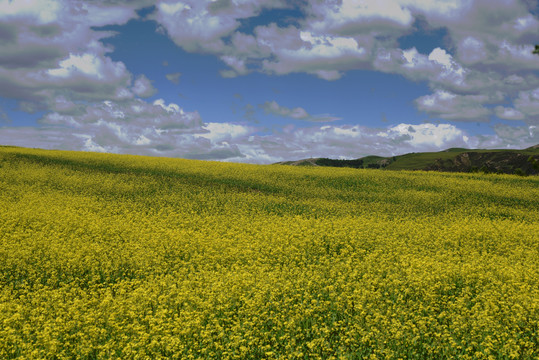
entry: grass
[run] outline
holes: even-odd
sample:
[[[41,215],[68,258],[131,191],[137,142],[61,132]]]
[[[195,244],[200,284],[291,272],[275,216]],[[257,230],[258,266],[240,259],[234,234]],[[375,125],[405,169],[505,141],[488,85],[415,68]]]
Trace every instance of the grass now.
[[[489,153],[518,153],[526,155],[539,155],[539,148],[533,149],[518,150],[504,149],[487,150],[483,149],[473,149],[473,150],[461,148],[452,148],[445,151],[437,152],[412,153],[399,156],[396,157],[397,161],[393,162],[387,166],[387,169],[394,170],[399,170],[422,169],[434,163],[437,159],[448,160],[452,160],[458,155],[466,152]]]

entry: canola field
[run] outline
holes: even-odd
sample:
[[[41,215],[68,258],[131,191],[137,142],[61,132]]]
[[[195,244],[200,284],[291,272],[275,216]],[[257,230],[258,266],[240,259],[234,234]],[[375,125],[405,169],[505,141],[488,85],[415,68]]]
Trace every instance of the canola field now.
[[[236,164],[173,159],[0,147],[0,359],[495,359],[539,359],[539,178],[498,175],[391,171]]]

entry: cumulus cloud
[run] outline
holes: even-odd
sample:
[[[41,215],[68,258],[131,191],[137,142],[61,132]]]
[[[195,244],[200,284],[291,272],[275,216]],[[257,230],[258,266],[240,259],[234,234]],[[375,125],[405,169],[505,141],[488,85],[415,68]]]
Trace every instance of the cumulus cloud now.
[[[425,82],[433,92],[414,101],[418,109],[432,116],[451,121],[483,121],[493,114],[503,119],[524,121],[526,126],[513,127],[496,125],[494,135],[473,138],[453,125],[405,124],[376,129],[353,125],[334,126],[315,124],[300,128],[288,127],[271,135],[260,135],[255,128],[241,124],[212,122],[204,123],[197,112],[186,112],[178,105],[160,100],[150,103],[140,99],[155,95],[156,90],[146,75],[133,76],[122,62],[112,60],[108,55],[111,50],[101,42],[113,32],[97,30],[100,26],[124,24],[137,16],[135,10],[155,4],[148,0],[71,1],[61,0],[19,1],[0,0],[0,96],[17,100],[21,109],[47,111],[37,128],[0,128],[0,142],[18,145],[99,151],[126,152],[197,158],[261,162],[309,156],[356,157],[374,153],[385,154],[438,149],[453,146],[522,146],[537,143],[539,61],[531,53],[531,46],[536,42],[539,20],[521,0],[434,1],[411,0],[304,2],[249,0],[217,0],[159,1],[150,16],[177,45],[188,51],[215,54],[228,68],[220,73],[225,77],[243,76],[255,71],[271,74],[306,73],[328,80],[337,80],[350,70],[367,69],[402,75],[411,80]],[[422,54],[415,48],[399,49],[399,37],[412,32],[417,18],[423,19],[433,29],[445,28],[448,34],[447,45]],[[240,32],[242,20],[258,16],[265,10],[289,8],[293,5],[301,9],[302,17],[292,25],[265,24],[256,27],[249,33]],[[303,107],[287,108],[272,101],[260,105],[268,113],[296,120],[326,122],[338,119],[330,115],[310,115]],[[168,81],[179,82],[179,73],[167,74]]]
[[[450,91],[459,95],[490,95],[500,90],[508,98],[514,97],[518,92],[533,89],[539,82],[539,77],[534,73],[539,67],[538,59],[531,54],[531,47],[535,42],[539,21],[524,2],[515,0],[433,1],[406,0],[317,2],[292,2],[305,16],[292,25],[282,27],[275,23],[258,26],[250,34],[239,32],[241,20],[256,17],[264,10],[291,7],[292,3],[284,1],[267,2],[259,0],[215,1],[190,1],[181,2],[161,1],[152,17],[160,23],[174,42],[188,51],[197,51],[216,54],[228,67],[220,72],[223,77],[236,77],[256,71],[278,74],[305,72],[327,80],[338,80],[346,71],[356,69],[372,69],[402,75],[414,81],[425,81],[435,90]],[[443,28],[448,32],[447,48],[438,48],[424,54],[415,49],[399,49],[398,44],[399,38],[414,31],[414,23],[418,18],[433,29]],[[507,77],[524,75],[527,79],[524,84],[508,86],[504,81]]]
[[[469,71],[454,60],[453,56],[443,49],[438,47],[434,49],[428,54],[421,54],[415,47],[404,50],[380,50],[377,54],[374,64],[375,68],[381,71],[400,74],[414,81],[429,81],[434,87],[448,88],[454,90],[467,90],[471,87],[468,77]]]
[[[27,101],[44,104],[56,95],[63,94],[74,98],[92,100],[100,100],[109,98],[116,99],[128,98],[134,96],[129,89],[133,78],[122,62],[114,62],[104,55],[87,53],[78,55],[69,55],[59,62],[59,67],[30,71],[21,69],[11,70],[0,67],[0,96],[23,101]]]
[[[277,60],[264,60],[263,65],[265,69],[278,74],[285,74],[293,72],[305,72],[310,73],[327,80],[335,80],[341,77],[341,71],[351,69],[359,63],[368,60],[368,54],[366,49],[359,44],[357,40],[351,37],[320,35],[307,31],[299,31],[300,47],[295,44],[291,47],[273,46],[272,51]],[[271,32],[277,29],[270,26],[264,34],[274,36]],[[297,36],[296,31],[292,27],[289,31],[293,36]]]
[[[190,51],[202,51],[216,53],[229,68],[220,73],[225,77],[235,77],[258,71],[276,74],[303,72],[328,80],[337,80],[347,71],[355,69],[370,69],[402,75],[414,81],[426,81],[434,91],[444,91],[460,96],[472,96],[458,99],[457,101],[471,103],[464,107],[470,112],[457,111],[452,114],[448,109],[430,109],[417,102],[421,109],[429,109],[449,120],[486,118],[488,110],[480,96],[497,98],[500,91],[504,98],[515,98],[519,91],[529,91],[539,85],[539,78],[535,73],[539,66],[537,59],[531,52],[539,26],[539,20],[531,13],[525,3],[516,0],[432,1],[407,0],[361,1],[344,0],[337,2],[313,2],[308,5],[298,3],[305,17],[292,26],[281,27],[274,23],[256,27],[251,34],[237,32],[239,20],[258,15],[263,8],[260,1],[238,2],[233,10],[225,1],[215,6],[205,1],[195,3],[185,2],[180,5],[164,2],[154,17],[168,29],[169,35],[177,44]],[[400,49],[397,44],[400,37],[413,31],[416,19],[421,19],[432,29],[445,28],[448,34],[447,48],[437,47],[429,53],[420,53],[416,48]],[[505,82],[513,76],[527,79],[519,84]],[[279,2],[266,7],[282,7],[287,5]],[[478,96],[478,106],[472,106],[473,96]],[[207,26],[207,31],[197,32],[203,26]]]
[[[473,64],[478,63],[485,60],[488,55],[485,43],[479,39],[472,36],[468,36],[459,41],[458,50],[459,59],[465,64]]]
[[[258,106],[266,113],[289,118],[296,120],[300,120],[314,122],[330,122],[340,120],[340,118],[330,115],[326,114],[316,115],[311,115],[304,109],[300,107],[290,108],[285,107],[280,105],[275,101],[268,101]]]
[[[459,6],[460,10],[451,14],[435,16],[428,12],[424,12],[431,25],[444,27],[448,29],[452,42],[456,47],[457,60],[462,62],[478,71],[494,69],[504,73],[525,69],[537,69],[537,63],[529,50],[537,37],[537,31],[539,24],[537,17],[531,14],[526,2],[514,0],[477,0],[461,2]]]
[[[448,124],[433,124],[428,123],[419,125],[401,124],[392,127],[382,132],[378,133],[379,136],[395,140],[399,140],[415,148],[428,149],[438,149],[459,146],[468,146],[469,137],[463,131],[452,125]]]
[[[89,101],[110,99],[117,100],[131,98],[136,95],[146,96],[153,91],[145,78],[138,78],[133,85],[133,78],[123,63],[111,60],[106,54],[110,49],[106,48],[100,40],[112,33],[95,29],[99,26],[121,24],[136,16],[135,9],[150,3],[139,0],[121,4],[117,1],[97,2],[52,0],[38,1],[16,1],[0,0],[0,42],[2,49],[0,56],[0,96],[18,100],[22,109],[47,110],[55,97],[62,95],[69,98]]]
[[[400,124],[383,128],[372,128],[359,125],[325,125],[318,124],[306,127],[287,126],[270,134],[262,134],[254,127],[233,123],[203,123],[197,113],[184,112],[178,105],[158,101],[150,104],[140,100],[119,103],[107,102],[87,108],[82,116],[72,117],[58,113],[48,115],[42,121],[42,127],[0,127],[0,143],[13,145],[60,149],[140,154],[158,156],[169,156],[195,159],[266,163],[310,157],[355,158],[373,154],[387,156],[424,151],[438,151],[452,147],[485,148],[498,148],[502,147],[523,148],[539,143],[539,133],[534,126],[515,127],[503,125],[495,125],[495,135],[481,136],[471,136],[452,124]]]
[[[59,2],[54,0],[34,1],[14,1],[4,0],[0,3],[2,11],[2,17],[9,19],[31,18],[39,25],[51,23],[58,19],[62,4]]]
[[[418,109],[427,113],[433,116],[448,120],[465,121],[487,121],[491,111],[483,105],[492,101],[491,98],[485,95],[459,95],[438,89],[434,94],[423,96],[415,100]]]
[[[221,39],[239,26],[239,23],[233,18],[221,17],[211,14],[207,7],[208,3],[205,1],[193,1],[189,2],[178,2],[174,3],[162,2],[157,6],[157,11],[155,18],[159,23],[163,25],[170,37],[179,45],[189,51],[196,51],[205,50],[218,51],[222,49],[224,45]]]
[[[47,114],[39,121],[42,126],[34,128],[18,128],[8,127],[0,128],[0,142],[7,144],[76,150],[124,153],[220,160],[242,156],[234,141],[248,136],[254,131],[253,127],[229,123],[204,123],[197,112],[186,112],[176,103],[167,103],[162,99],[158,99],[151,103],[138,99],[119,101],[106,101],[90,105],[74,103],[59,97],[56,102],[56,111]]]
[[[394,31],[402,31],[410,26],[414,18],[410,9],[397,1],[366,0],[361,2],[350,0],[343,0],[339,5],[324,3],[316,3],[312,5],[312,13],[316,16],[317,20],[312,25],[315,30],[331,31],[340,34],[355,34],[374,30],[387,32]]]
[[[204,129],[208,131],[198,136],[200,137],[208,139],[215,143],[230,142],[243,138],[248,135],[249,135],[256,130],[252,127],[239,124],[227,123],[210,123],[212,122],[204,124]]]
[[[261,0],[237,0],[233,2],[227,1],[195,0],[189,0],[181,2],[161,1],[157,6],[157,12],[151,17],[162,25],[172,40],[187,51],[199,51],[213,53],[222,53],[226,48],[223,38],[233,33],[240,25],[239,20],[257,15],[264,8],[283,8],[289,6],[286,1],[275,1],[269,2]]]
[[[483,143],[489,147],[501,147],[522,148],[526,148],[530,146],[537,145],[539,142],[539,132],[536,126],[532,125],[528,126],[511,126],[503,124],[496,124],[493,128],[495,132],[496,136],[485,137],[482,139]]]
[[[144,98],[153,96],[157,91],[153,86],[150,80],[144,75],[139,75],[141,76],[138,76],[133,85],[131,89],[133,93],[140,97]]]
[[[513,108],[509,108],[501,106],[496,106],[495,109],[496,116],[502,119],[509,120],[522,120],[525,118],[524,114],[517,110]]]
[[[121,67],[121,63],[115,63],[109,62],[108,65],[112,65],[110,69],[106,68],[105,61],[94,54],[88,54],[76,55],[70,54],[69,57],[59,62],[59,68],[54,69],[50,69],[46,72],[53,77],[66,78],[79,75],[96,78],[102,80],[107,74],[103,73],[107,70],[111,74],[119,74],[126,70]]]
[[[223,77],[235,77],[239,75],[246,75],[249,71],[246,65],[245,59],[240,58],[232,56],[222,56],[221,59],[224,63],[228,65],[232,70],[226,70],[220,72]]]
[[[31,46],[25,47],[21,47],[16,43],[2,44],[2,52],[0,55],[0,66],[7,69],[15,69],[41,67],[54,66],[56,61],[62,54],[59,48],[45,46],[36,42],[36,43]]]
[[[513,44],[505,40],[498,44],[499,49],[497,54],[492,62],[498,63],[502,63],[507,70],[520,71],[527,69],[532,70],[539,70],[539,65],[537,61],[537,56],[533,54],[534,45],[530,44]]]
[[[404,51],[397,48],[397,38],[411,30],[415,19],[420,16],[435,26],[448,26],[463,14],[473,10],[467,1],[451,2],[440,1],[427,3],[420,1],[399,0],[355,2],[346,0],[338,3],[326,2],[315,3],[303,8],[307,18],[300,22],[301,26],[289,26],[283,29],[275,24],[257,27],[254,31],[254,36],[243,34],[230,30],[227,34],[232,33],[232,46],[222,45],[219,50],[225,54],[222,58],[232,69],[223,73],[227,76],[235,76],[248,73],[245,64],[248,60],[261,60],[263,70],[279,74],[286,74],[292,72],[306,72],[328,80],[338,79],[346,71],[352,69],[368,69],[377,68],[384,71],[400,73],[419,80],[454,83],[462,83],[465,76],[465,69],[445,49],[438,49],[429,55],[416,54],[415,59],[410,59],[410,50]],[[386,65],[381,67],[379,54],[389,54],[393,52],[396,56],[393,66]],[[470,46],[470,39],[465,44]]]
[[[50,125],[64,125],[69,126],[82,127],[86,124],[95,124],[101,121],[139,127],[153,127],[160,130],[171,129],[184,129],[189,130],[201,128],[202,122],[197,112],[187,113],[177,105],[173,103],[167,104],[161,99],[156,100],[151,104],[139,99],[119,102],[109,101],[84,106],[84,112],[75,116],[69,114],[64,112],[55,112],[45,115],[40,121],[40,123]]]
[[[515,127],[498,125],[494,127],[495,135],[472,136],[452,124],[410,124],[403,123],[385,128],[373,128],[357,125],[348,125],[336,126],[326,125],[292,129],[271,135],[261,136],[252,136],[250,143],[238,145],[245,155],[244,161],[257,158],[259,162],[267,162],[315,157],[346,158],[350,159],[374,154],[385,156],[392,156],[410,152],[439,151],[453,147],[478,148],[499,148],[503,147],[520,148],[529,147],[539,142],[539,132],[533,127]]]
[[[514,103],[516,110],[520,111],[528,116],[528,121],[533,122],[534,125],[539,125],[539,88],[528,91],[523,91],[519,92],[518,98],[514,99]]]
[[[340,126],[324,125],[313,126],[305,128],[286,127],[283,131],[269,135],[254,135],[249,137],[247,142],[237,145],[245,156],[241,161],[273,162],[283,160],[289,160],[314,157],[346,158],[350,159],[374,154],[388,156],[420,151],[436,151],[456,146],[467,147],[477,143],[476,139],[468,137],[465,132],[452,125],[444,124],[435,125],[431,124],[401,124],[385,128],[373,128],[357,125],[344,125]]]

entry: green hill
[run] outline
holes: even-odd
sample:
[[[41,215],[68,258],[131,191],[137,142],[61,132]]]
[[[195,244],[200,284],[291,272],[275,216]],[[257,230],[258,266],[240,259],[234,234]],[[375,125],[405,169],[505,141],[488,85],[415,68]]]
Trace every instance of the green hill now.
[[[539,145],[520,150],[502,149],[489,150],[479,149],[452,148],[438,152],[432,152],[410,153],[391,157],[369,156],[351,160],[338,160],[326,158],[317,158],[294,161],[281,162],[276,164],[290,165],[326,166],[335,167],[368,168],[374,168],[392,170],[416,170],[458,172],[473,172],[480,171],[488,173],[499,173],[529,175],[539,174]]]

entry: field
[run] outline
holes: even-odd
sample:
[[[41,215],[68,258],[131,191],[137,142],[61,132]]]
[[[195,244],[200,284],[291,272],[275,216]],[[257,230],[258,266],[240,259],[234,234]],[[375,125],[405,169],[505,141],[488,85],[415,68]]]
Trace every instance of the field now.
[[[502,175],[393,171],[358,169],[235,164],[186,160],[0,147],[0,359],[313,359],[539,359],[539,178]]]
[[[390,157],[372,156],[367,156],[356,159],[344,159],[314,158],[279,162],[276,164],[302,166],[320,166],[362,168],[379,168],[387,170],[432,170],[448,172],[478,172],[504,174],[515,174],[523,176],[539,174],[539,144],[528,148],[519,150],[513,149],[475,149],[453,148],[436,152],[415,152]]]

